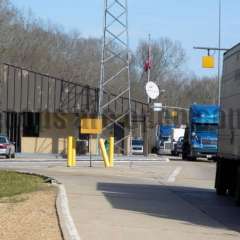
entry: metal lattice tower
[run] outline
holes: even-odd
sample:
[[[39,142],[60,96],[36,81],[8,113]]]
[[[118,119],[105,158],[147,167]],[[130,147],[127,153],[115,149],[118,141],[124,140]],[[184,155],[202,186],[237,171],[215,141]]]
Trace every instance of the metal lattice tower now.
[[[107,122],[103,130],[103,136],[113,132],[114,126],[122,128],[124,132],[124,136],[116,142],[116,147],[121,149],[123,145],[122,144],[125,140],[129,140],[129,146],[131,143],[132,126],[131,109],[131,88],[130,81],[129,60],[130,56],[129,51],[128,18],[128,0],[104,0],[104,19],[103,40],[101,66],[101,74],[99,86],[100,91],[99,96],[99,116],[107,120]],[[118,105],[122,104],[122,106]]]

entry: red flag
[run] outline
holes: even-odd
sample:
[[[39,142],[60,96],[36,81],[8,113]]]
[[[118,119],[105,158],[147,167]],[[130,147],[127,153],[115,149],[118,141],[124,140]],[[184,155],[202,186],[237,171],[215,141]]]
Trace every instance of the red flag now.
[[[152,68],[152,63],[151,59],[147,59],[144,65],[144,68],[145,72],[146,72]]]
[[[152,67],[152,63],[151,50],[150,46],[149,45],[148,53],[148,57],[144,64],[144,70],[145,72],[149,71]]]

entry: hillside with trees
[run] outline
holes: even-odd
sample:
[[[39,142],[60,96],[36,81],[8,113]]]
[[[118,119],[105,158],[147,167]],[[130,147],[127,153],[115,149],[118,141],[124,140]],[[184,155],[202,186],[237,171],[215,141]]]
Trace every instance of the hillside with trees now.
[[[50,22],[45,22],[30,13],[27,16],[13,6],[9,0],[0,0],[0,61],[8,63],[43,73],[55,76],[72,82],[76,82],[92,86],[97,87],[100,75],[101,43],[101,39],[91,38],[83,38],[79,32],[75,31],[67,33],[58,26]],[[180,43],[167,38],[162,38],[152,42],[153,67],[151,73],[151,80],[157,83],[161,89],[165,89],[167,93],[159,97],[166,105],[189,106],[192,102],[203,103],[216,103],[217,99],[217,79],[204,77],[191,76],[183,71],[183,67],[186,61],[186,54]],[[147,100],[142,97],[144,93],[144,85],[146,81],[146,73],[144,73],[143,66],[147,56],[147,41],[140,41],[135,52],[131,52],[131,71],[132,91],[133,97],[142,101]],[[122,85],[120,80],[119,85],[112,89],[118,89]],[[112,68],[118,63],[113,61]]]

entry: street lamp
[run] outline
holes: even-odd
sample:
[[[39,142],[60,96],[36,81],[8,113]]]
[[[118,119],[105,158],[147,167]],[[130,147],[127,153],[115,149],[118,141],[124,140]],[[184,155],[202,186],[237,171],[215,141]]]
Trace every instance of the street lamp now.
[[[201,50],[207,50],[208,52],[207,61],[204,62],[208,64],[202,64],[205,65],[212,67],[210,68],[214,67],[213,60],[215,59],[211,59],[211,57],[209,53],[210,50],[217,51],[218,51],[218,103],[220,106],[221,96],[221,84],[222,86],[221,79],[221,52],[229,50],[230,49],[222,48],[221,46],[222,44],[221,39],[222,15],[222,0],[218,0],[218,13],[219,11],[218,18],[218,47],[194,47],[194,49]],[[210,62],[208,61],[211,60]],[[204,65],[203,67],[205,67]]]
[[[218,44],[218,49],[219,47],[218,56],[218,103],[220,107],[221,95],[221,76],[220,72],[221,66],[221,50],[220,52],[221,46],[221,29],[222,13],[222,0],[219,0],[219,22],[218,20],[219,26],[219,30],[218,37],[219,35]]]

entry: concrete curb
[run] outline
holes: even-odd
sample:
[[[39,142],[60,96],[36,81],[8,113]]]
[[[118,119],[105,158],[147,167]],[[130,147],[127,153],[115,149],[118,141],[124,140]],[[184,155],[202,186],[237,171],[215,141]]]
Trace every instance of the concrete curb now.
[[[59,221],[63,236],[64,240],[80,240],[80,237],[77,230],[71,215],[70,213],[67,195],[66,192],[64,185],[60,184],[55,184],[58,188],[59,189],[56,202],[57,213],[58,215]]]

